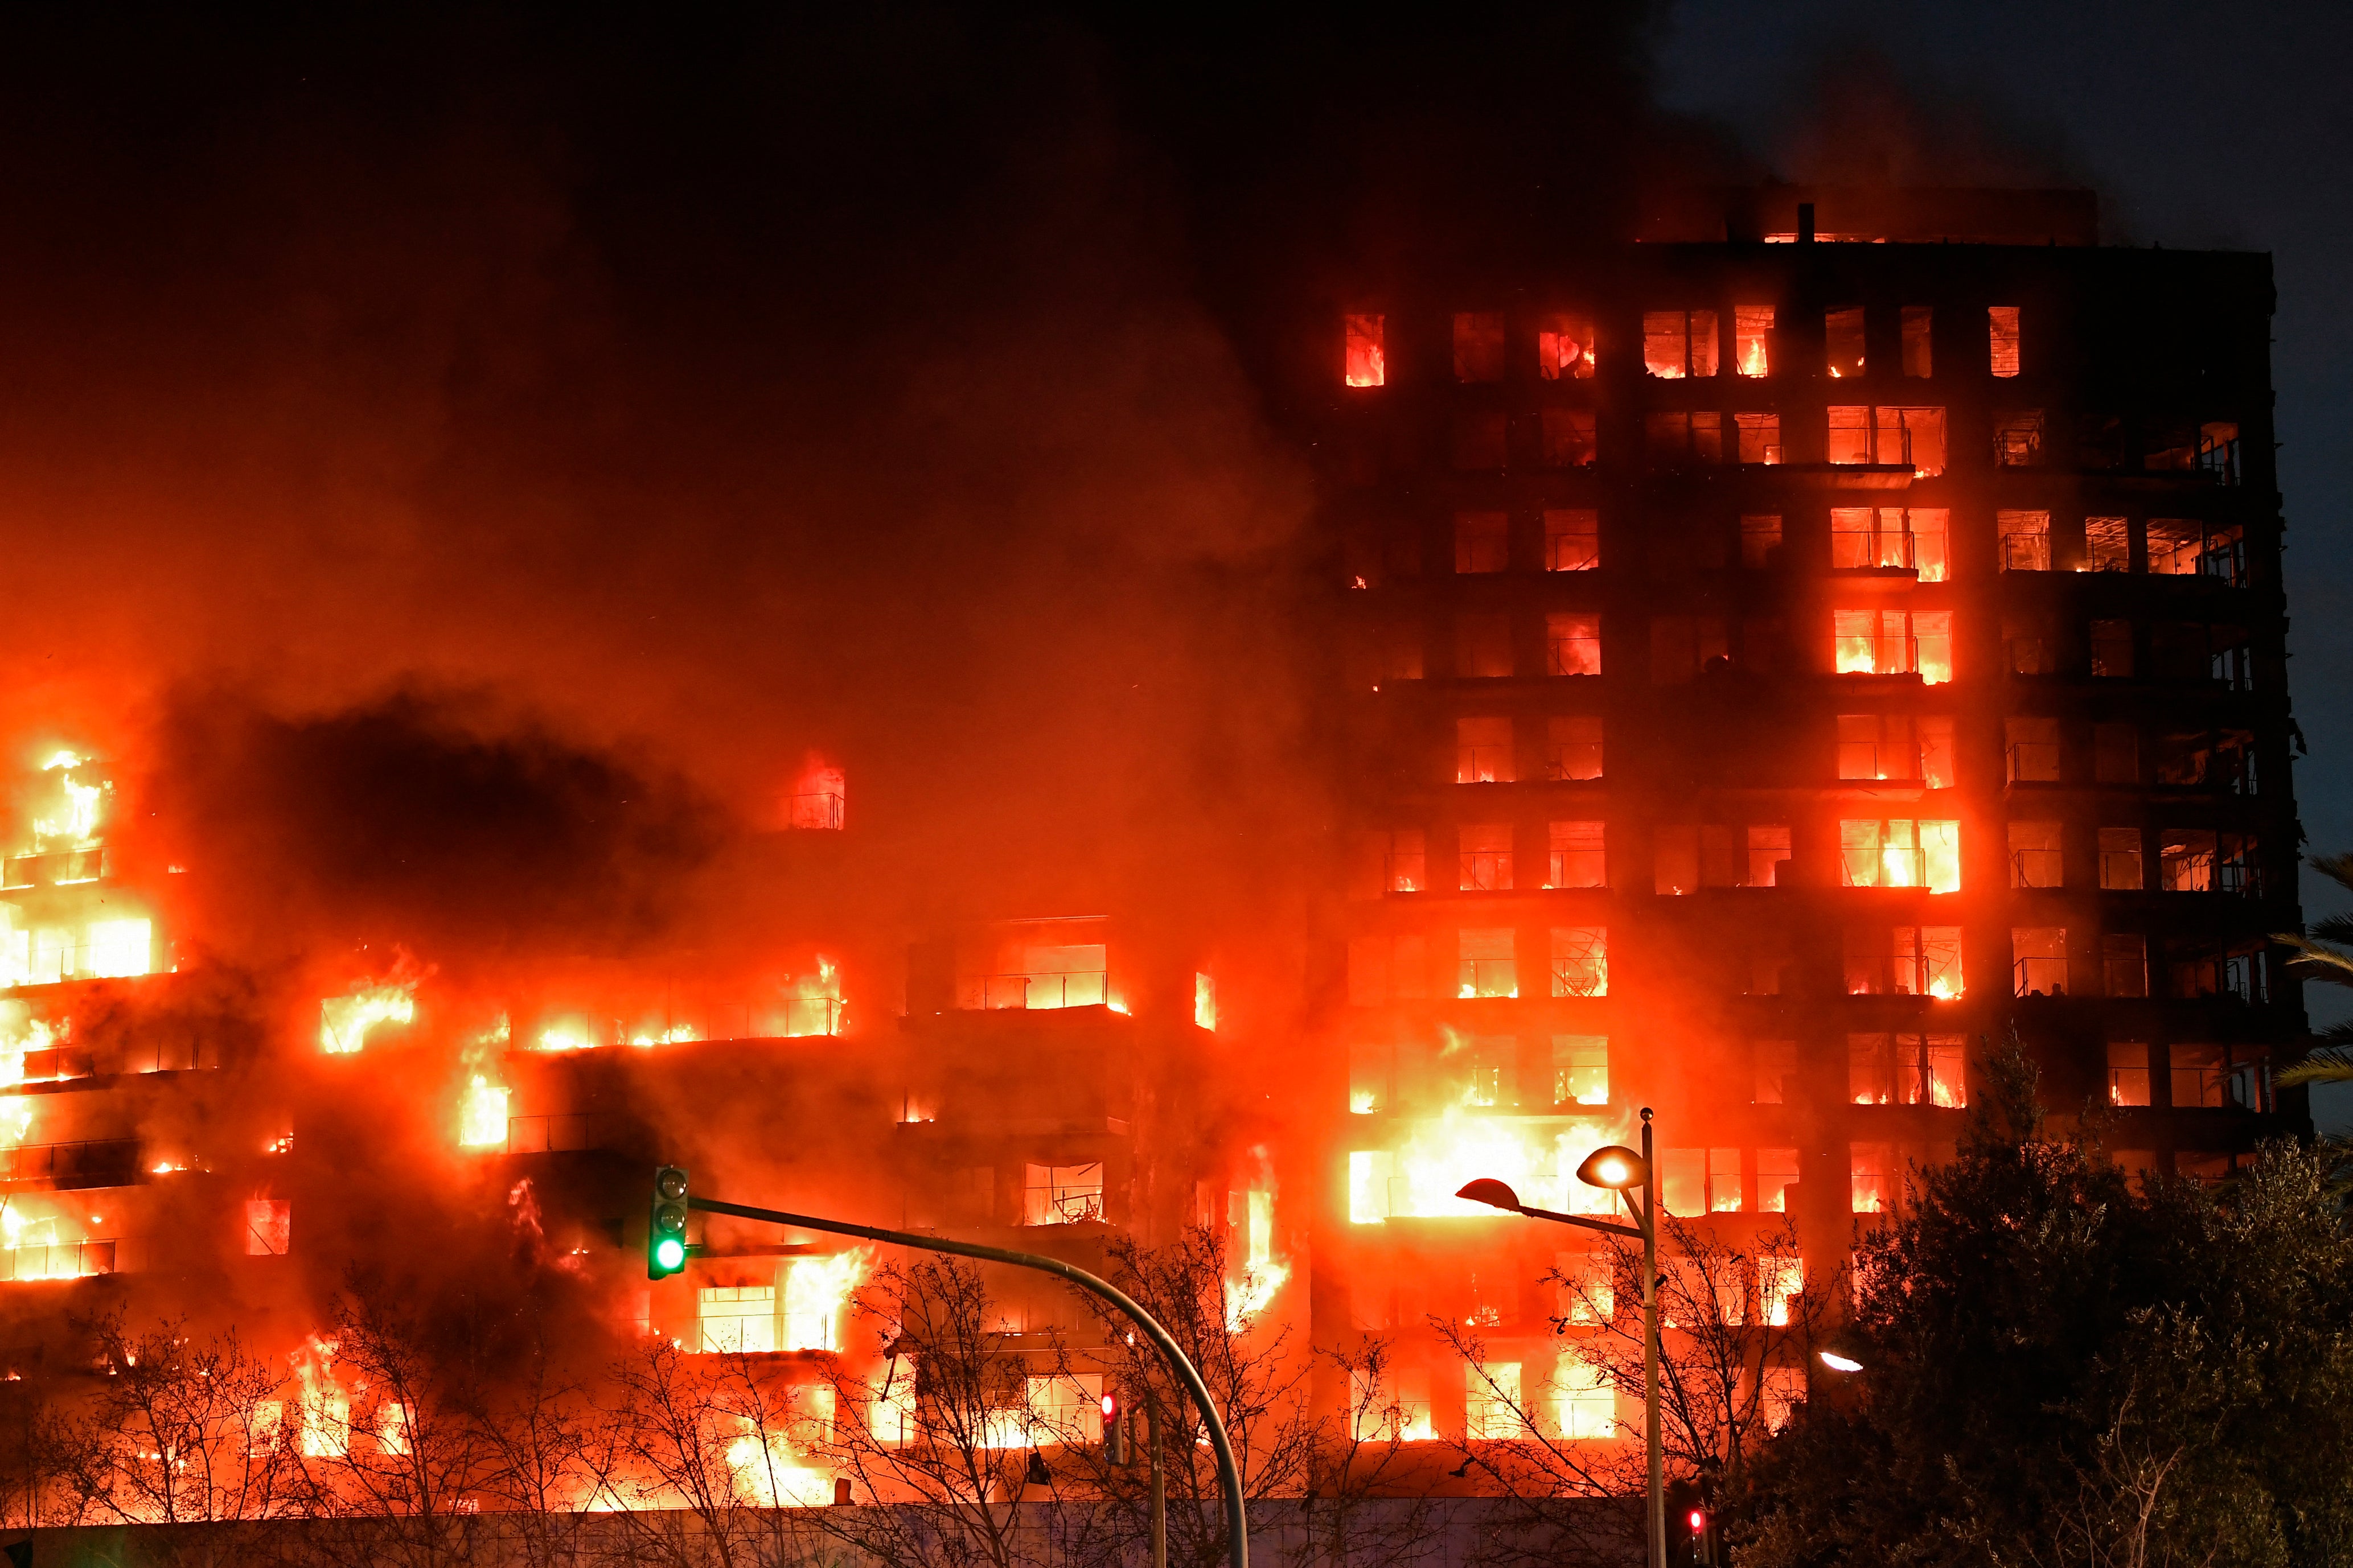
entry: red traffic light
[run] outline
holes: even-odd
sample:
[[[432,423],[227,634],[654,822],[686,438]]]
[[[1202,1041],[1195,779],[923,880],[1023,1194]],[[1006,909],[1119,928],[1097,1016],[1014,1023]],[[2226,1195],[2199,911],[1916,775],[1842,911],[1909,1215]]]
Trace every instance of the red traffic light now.
[[[1704,1510],[1695,1509],[1689,1512],[1687,1519],[1689,1529],[1695,1533],[1705,1531],[1707,1523],[1707,1516]]]
[[[1116,1394],[1106,1392],[1101,1398],[1101,1408],[1103,1417],[1107,1420],[1115,1418],[1118,1409],[1118,1404]]]

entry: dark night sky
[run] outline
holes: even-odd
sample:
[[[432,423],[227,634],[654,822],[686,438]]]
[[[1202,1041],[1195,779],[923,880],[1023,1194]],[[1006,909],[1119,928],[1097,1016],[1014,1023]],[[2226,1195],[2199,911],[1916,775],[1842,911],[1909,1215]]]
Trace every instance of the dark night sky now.
[[[1724,120],[1788,174],[1867,171],[1853,159],[1882,157],[1897,178],[1943,184],[1980,171],[1997,180],[2086,184],[2099,190],[2109,242],[2271,251],[2278,290],[2274,363],[2286,521],[2292,695],[2312,752],[2296,769],[2300,812],[2316,853],[2353,847],[2353,10],[2341,5],[2062,5],[2014,3],[1866,5],[1797,0],[1767,7],[1720,0],[1677,0],[1657,53],[1659,93],[1666,107]],[[2335,884],[2306,876],[2307,919],[2349,902]],[[2316,1023],[2347,1016],[2339,988],[2307,990]],[[1843,113],[1866,134],[1821,136]]]

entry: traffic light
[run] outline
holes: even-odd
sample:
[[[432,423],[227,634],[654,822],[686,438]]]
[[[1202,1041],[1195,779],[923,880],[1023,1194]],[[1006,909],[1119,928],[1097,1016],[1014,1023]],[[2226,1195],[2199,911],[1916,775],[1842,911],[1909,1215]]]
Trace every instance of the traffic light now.
[[[1669,1480],[1665,1489],[1670,1563],[1707,1568],[1716,1561],[1714,1520],[1703,1486],[1695,1479]]]
[[[1116,1391],[1107,1389],[1102,1396],[1101,1405],[1103,1452],[1106,1462],[1113,1467],[1124,1467],[1130,1461],[1126,1417]]]
[[[684,1168],[667,1166],[658,1169],[650,1205],[648,1247],[648,1272],[649,1279],[659,1280],[678,1274],[683,1270],[687,1254],[688,1173]]]

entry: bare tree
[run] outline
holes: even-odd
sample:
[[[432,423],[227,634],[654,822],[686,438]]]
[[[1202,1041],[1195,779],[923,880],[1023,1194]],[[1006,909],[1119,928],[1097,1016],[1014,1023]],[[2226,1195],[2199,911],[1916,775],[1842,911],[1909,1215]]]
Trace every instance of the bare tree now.
[[[853,1483],[859,1502],[891,1506],[811,1510],[793,1522],[887,1567],[1014,1568],[1070,1559],[1070,1535],[1058,1521],[1023,1520],[1024,1500],[1061,1500],[1068,1479],[1044,1470],[1039,1447],[1066,1442],[1072,1424],[1048,1397],[1065,1371],[1059,1348],[1043,1369],[1012,1346],[979,1268],[944,1257],[886,1266],[853,1296],[853,1313],[887,1352],[875,1378],[860,1377],[839,1357],[828,1362],[836,1407],[821,1447],[826,1462]]]
[[[1638,1242],[1612,1237],[1593,1254],[1590,1271],[1550,1269],[1544,1281],[1556,1289],[1562,1310],[1550,1322],[1564,1350],[1556,1373],[1532,1384],[1491,1359],[1476,1330],[1437,1318],[1431,1323],[1470,1366],[1474,1399],[1486,1416],[1452,1439],[1467,1466],[1484,1471],[1507,1500],[1503,1518],[1483,1544],[1492,1562],[1601,1561],[1640,1552],[1644,1526],[1639,1510],[1612,1504],[1643,1493],[1646,1478],[1640,1412],[1643,1394],[1642,1249]],[[1805,1373],[1840,1276],[1804,1276],[1794,1226],[1786,1221],[1745,1245],[1662,1215],[1658,1308],[1662,1325],[1659,1377],[1662,1444],[1668,1473],[1715,1487],[1732,1475],[1803,1394]],[[1637,1413],[1607,1434],[1577,1424],[1577,1401],[1602,1390]]]
[[[599,1411],[582,1384],[559,1379],[543,1336],[534,1334],[522,1376],[492,1403],[484,1429],[491,1464],[483,1482],[485,1494],[504,1507],[502,1522],[518,1541],[525,1568],[566,1568],[593,1560],[587,1527],[599,1505],[610,1506],[617,1466],[617,1429]]]
[[[1353,1344],[1317,1352],[1345,1391],[1338,1415],[1322,1423],[1306,1488],[1299,1501],[1303,1531],[1290,1558],[1300,1568],[1383,1568],[1419,1562],[1438,1544],[1442,1528],[1422,1479],[1423,1465],[1408,1443],[1409,1415],[1391,1374],[1392,1346],[1385,1337],[1371,1334]]]
[[[106,1370],[83,1415],[57,1448],[83,1517],[121,1523],[188,1524],[264,1519],[283,1511],[297,1491],[294,1461],[284,1437],[284,1377],[275,1365],[249,1354],[233,1328],[202,1342],[190,1336],[185,1320],[168,1320],[134,1334],[119,1309],[78,1325],[93,1344]],[[220,1531],[180,1531],[156,1540],[153,1553],[167,1562],[203,1564],[247,1560],[249,1545]]]

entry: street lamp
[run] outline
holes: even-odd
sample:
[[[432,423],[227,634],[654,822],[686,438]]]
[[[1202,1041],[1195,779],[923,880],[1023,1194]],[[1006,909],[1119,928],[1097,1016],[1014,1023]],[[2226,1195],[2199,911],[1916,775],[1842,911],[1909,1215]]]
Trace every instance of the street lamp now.
[[[1589,1185],[1620,1193],[1634,1214],[1635,1226],[1523,1205],[1509,1184],[1489,1177],[1474,1180],[1459,1190],[1456,1196],[1528,1216],[1633,1237],[1643,1245],[1644,1390],[1647,1482],[1646,1514],[1650,1568],[1665,1568],[1666,1542],[1662,1441],[1658,1390],[1659,1341],[1657,1296],[1658,1270],[1656,1232],[1657,1192],[1653,1154],[1652,1110],[1641,1108],[1641,1152],[1612,1144],[1592,1151],[1576,1171],[1578,1179]],[[1633,1199],[1638,1188],[1642,1200],[1638,1207]]]
[[[1820,1360],[1830,1369],[1843,1373],[1858,1373],[1863,1370],[1863,1363],[1829,1350],[1822,1350],[1818,1352]]]

